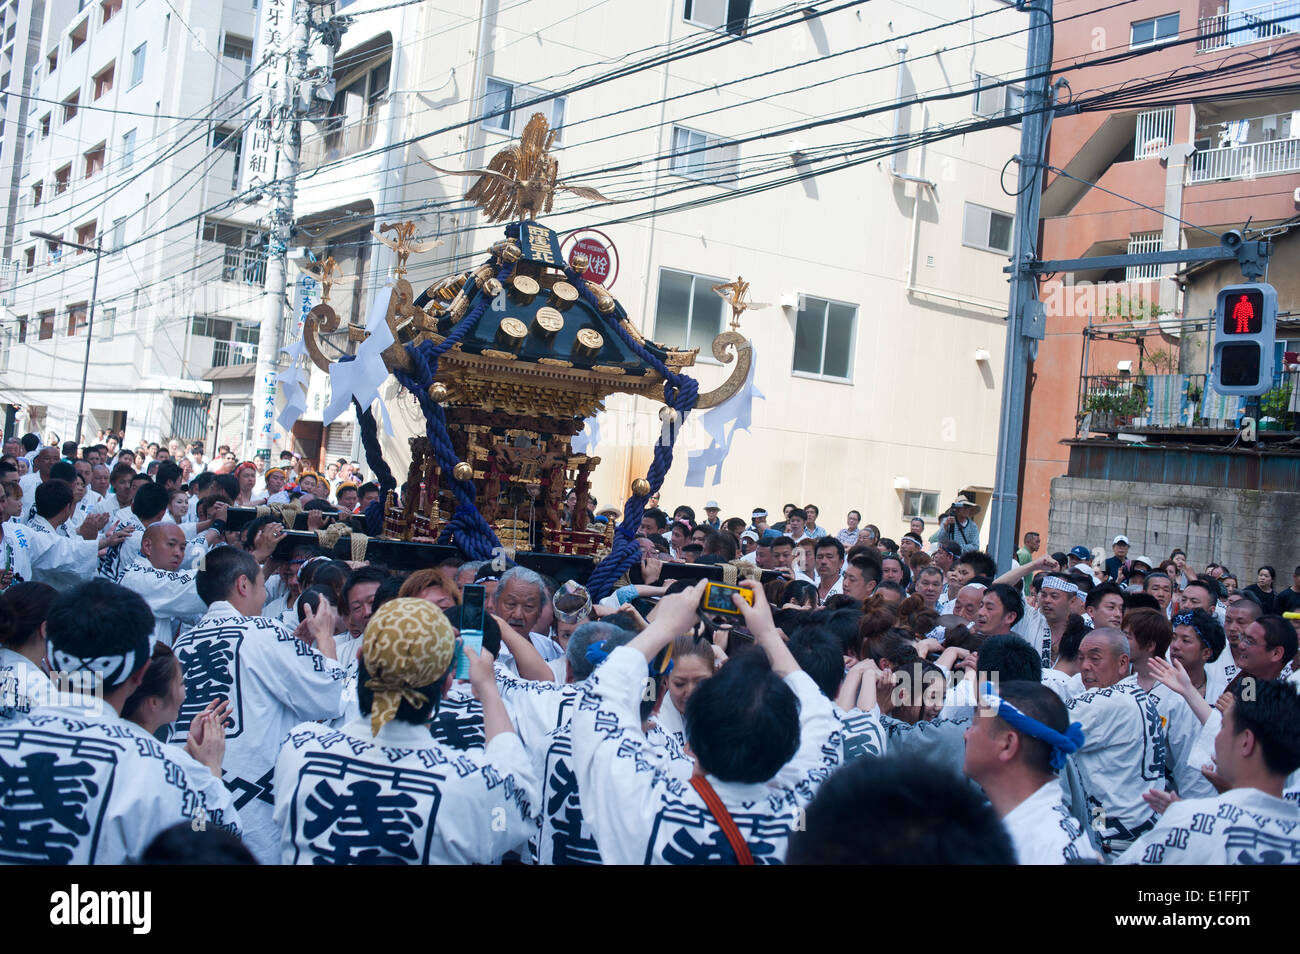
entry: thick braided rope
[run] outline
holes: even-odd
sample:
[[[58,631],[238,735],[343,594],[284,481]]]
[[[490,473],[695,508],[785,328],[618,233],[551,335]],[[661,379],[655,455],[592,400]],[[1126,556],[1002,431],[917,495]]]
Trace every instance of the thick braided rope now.
[[[436,376],[440,356],[461,341],[476,325],[491,303],[490,296],[479,294],[476,288],[474,304],[443,341],[435,345],[430,341],[405,346],[414,366],[413,372],[393,371],[397,380],[415,395],[426,420],[426,435],[437,462],[457,499],[457,507],[439,537],[438,543],[454,541],[463,553],[472,560],[489,560],[501,543],[476,506],[476,489],[472,481],[456,480],[452,473],[458,461],[448,433],[443,408],[427,394]],[[513,270],[511,263],[503,263],[496,277],[503,285]]]
[[[383,456],[377,433],[377,424],[373,411],[370,407],[363,408],[354,395],[353,402],[359,424],[364,454],[368,465],[377,478],[380,488],[382,498],[398,484]],[[350,360],[354,356],[346,356]]]
[[[660,359],[643,346],[623,327],[616,314],[605,314],[599,311],[597,300],[576,270],[566,264],[563,268],[569,281],[611,330],[635,353],[665,379],[664,392],[665,404],[678,413],[678,421],[670,442],[660,440],[656,445],[651,465],[647,474],[651,494],[659,490],[672,463],[676,429],[680,427],[698,399],[699,386],[696,380],[688,376],[672,372]],[[640,556],[640,550],[635,540],[649,495],[643,497],[633,494],[626,502],[622,521],[616,529],[614,544],[610,552],[596,567],[586,585],[594,600],[599,600],[613,592],[619,579]]]

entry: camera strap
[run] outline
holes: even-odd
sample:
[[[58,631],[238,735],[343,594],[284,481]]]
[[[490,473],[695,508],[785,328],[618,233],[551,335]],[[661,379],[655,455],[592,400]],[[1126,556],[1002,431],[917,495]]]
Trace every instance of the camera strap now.
[[[753,856],[738,827],[718,795],[704,775],[699,774],[691,776],[691,784],[704,801],[706,806],[725,836],[735,855],[739,865],[755,865]]]

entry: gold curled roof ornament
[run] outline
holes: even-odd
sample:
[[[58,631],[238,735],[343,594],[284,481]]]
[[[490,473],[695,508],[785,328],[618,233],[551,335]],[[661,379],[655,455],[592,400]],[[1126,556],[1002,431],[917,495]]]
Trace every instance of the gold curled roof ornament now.
[[[749,300],[749,293],[750,283],[745,281],[741,275],[731,282],[712,286],[712,290],[722,298],[730,306],[732,313],[730,328],[733,332],[738,330],[741,316],[746,310],[758,310],[772,307],[769,303],[754,302]]]
[[[537,219],[538,214],[551,211],[555,192],[565,191],[593,201],[604,202],[612,201],[593,188],[558,181],[558,160],[549,154],[555,135],[542,113],[534,113],[525,128],[519,142],[510,144],[496,153],[487,168],[460,171],[444,169],[424,160],[434,170],[444,174],[480,177],[465,195],[466,199],[475,203],[486,213],[489,222],[496,222]]]
[[[318,336],[332,335],[339,330],[340,318],[329,301],[333,285],[349,284],[356,281],[356,276],[345,275],[336,261],[331,256],[320,262],[314,262],[309,265],[297,264],[300,271],[321,284],[321,300],[304,316],[302,337],[305,346],[314,364],[327,372],[331,360],[322,347]],[[347,348],[346,341],[340,343],[331,342],[331,348],[341,354],[346,353]]]

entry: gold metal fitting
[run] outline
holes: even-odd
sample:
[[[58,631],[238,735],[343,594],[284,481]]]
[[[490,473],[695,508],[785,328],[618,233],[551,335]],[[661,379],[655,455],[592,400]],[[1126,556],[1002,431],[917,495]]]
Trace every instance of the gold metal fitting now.
[[[435,382],[428,388],[428,396],[435,402],[440,404],[446,402],[449,397],[449,391],[445,384],[441,382]]]
[[[472,479],[473,475],[473,467],[470,463],[462,461],[456,464],[453,470],[453,475],[456,480],[463,481],[468,481]]]
[[[556,281],[550,291],[549,305],[562,311],[568,310],[578,299],[578,291],[570,283],[562,281]]]
[[[603,348],[604,342],[603,336],[593,328],[582,328],[577,332],[573,350],[574,354],[583,357],[593,357]]]
[[[651,486],[648,480],[644,478],[636,478],[631,485],[632,492],[635,496],[642,497],[648,496],[651,491]]]
[[[520,349],[528,334],[528,329],[521,320],[513,317],[506,317],[500,321],[495,338],[497,344],[508,351],[516,352]]]
[[[570,264],[572,268],[580,274],[584,273],[590,264],[589,256],[585,252],[575,251],[570,258]]]
[[[515,275],[510,281],[510,287],[509,291],[510,297],[515,303],[522,305],[530,304],[538,293],[540,288],[539,284],[535,278],[527,275]]]
[[[494,277],[489,279],[482,285],[484,293],[490,297],[495,298],[503,292],[503,287],[500,281]]]
[[[543,340],[551,340],[564,326],[564,317],[557,309],[548,306],[544,306],[538,310],[533,320],[531,331]]]

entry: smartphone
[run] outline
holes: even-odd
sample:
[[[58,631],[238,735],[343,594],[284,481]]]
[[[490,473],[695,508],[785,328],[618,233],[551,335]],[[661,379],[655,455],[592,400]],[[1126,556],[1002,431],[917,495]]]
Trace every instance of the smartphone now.
[[[485,610],[485,587],[480,584],[470,584],[463,587],[460,614],[460,636],[464,646],[470,646],[476,653],[482,651]],[[456,667],[455,678],[459,680],[469,679],[469,656],[459,644],[456,655]]]
[[[729,614],[735,616],[741,615],[740,611],[732,601],[732,594],[738,594],[753,607],[754,598],[750,590],[711,581],[706,584],[705,592],[702,599],[701,608],[708,612]]]

